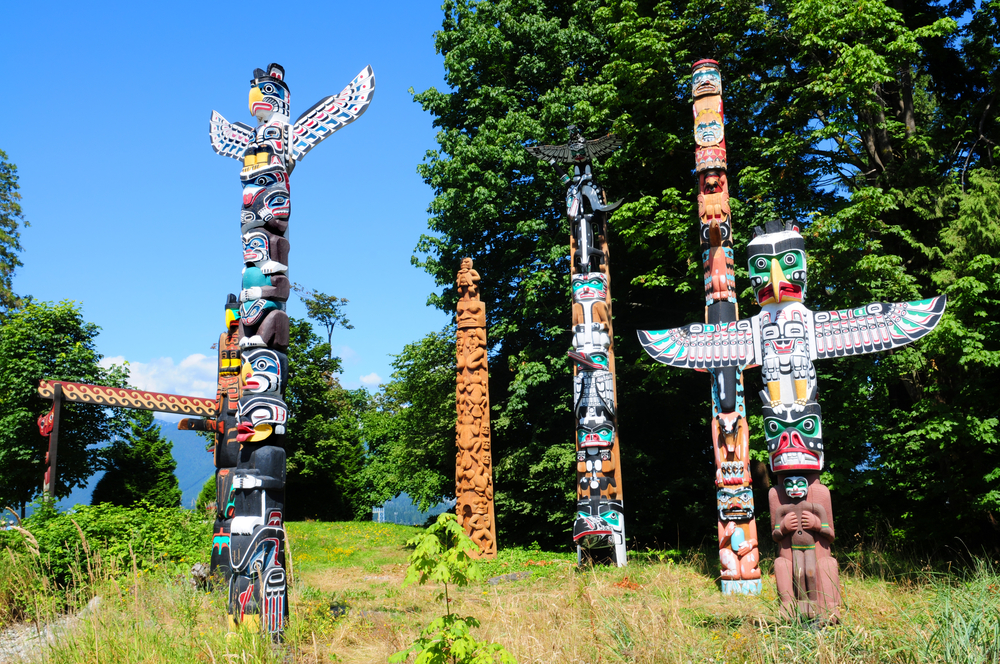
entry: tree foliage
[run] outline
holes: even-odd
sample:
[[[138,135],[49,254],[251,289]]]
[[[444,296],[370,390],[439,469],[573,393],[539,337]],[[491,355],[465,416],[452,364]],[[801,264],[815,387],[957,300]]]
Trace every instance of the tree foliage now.
[[[107,502],[126,508],[144,500],[151,505],[165,507],[179,507],[182,495],[175,472],[177,464],[172,455],[172,443],[163,437],[159,425],[155,424],[152,411],[129,411],[128,418],[130,431],[127,436],[113,440],[110,445],[100,450],[98,465],[106,471],[95,487],[91,500],[94,505]]]
[[[48,441],[40,435],[36,419],[51,408],[51,402],[39,398],[37,389],[40,378],[125,387],[126,372],[122,367],[102,368],[98,363],[102,356],[96,350],[97,325],[85,321],[79,308],[72,302],[50,303],[31,301],[10,315],[0,329],[0,475],[4,480],[0,485],[0,504],[24,505],[41,493]],[[84,485],[96,468],[99,444],[110,439],[115,431],[111,414],[104,408],[83,404],[64,403],[61,412],[57,465],[56,497],[66,497],[75,487]]]
[[[365,500],[368,505],[379,505],[405,491],[422,510],[428,510],[439,502],[441,497],[454,494],[455,470],[455,372],[456,356],[455,326],[448,326],[440,332],[430,334],[419,341],[406,345],[401,353],[395,355],[392,365],[394,369],[389,382],[373,397],[372,408],[364,417],[364,438],[367,449],[361,484],[365,489]]]
[[[363,461],[363,447],[361,441],[361,418],[368,408],[370,397],[365,389],[345,390],[334,377],[340,371],[340,359],[331,356],[329,345],[321,341],[307,320],[292,319],[290,323],[289,360],[289,379],[284,398],[291,412],[284,444],[287,453],[286,518],[294,520],[306,517],[333,520],[351,519],[369,509],[370,505],[359,503],[358,477]]]
[[[0,313],[5,313],[20,304],[20,300],[12,291],[12,282],[15,270],[22,265],[19,255],[22,249],[20,242],[20,226],[30,225],[25,218],[19,203],[20,199],[17,169],[16,165],[9,162],[6,152],[0,149]]]
[[[810,256],[809,308],[831,309],[949,294],[949,310],[936,331],[917,344],[892,353],[818,363],[827,461],[824,479],[834,494],[841,534],[888,535],[936,546],[960,535],[967,542],[999,544],[998,402],[990,387],[1000,379],[996,313],[1000,200],[997,187],[997,24],[1000,2],[789,0],[771,3],[691,1],[542,3],[535,0],[446,0],[436,47],[444,56],[448,90],[429,89],[414,96],[439,127],[438,146],[418,169],[434,192],[429,232],[417,244],[418,262],[445,289],[431,301],[446,312],[455,309],[454,275],[462,256],[474,258],[488,315],[498,529],[506,541],[567,541],[573,492],[571,386],[565,353],[569,346],[568,234],[557,177],[523,150],[525,144],[566,142],[566,124],[583,125],[590,137],[614,130],[624,147],[597,168],[611,198],[627,201],[612,217],[610,239],[624,500],[630,534],[646,541],[711,538],[714,507],[707,377],[653,364],[636,344],[635,330],[678,326],[702,317],[701,260],[697,250],[689,78],[692,61],[713,57],[724,71],[727,144],[739,286],[747,287],[743,258],[752,227],[776,216],[801,222]],[[759,373],[746,373],[749,410],[758,414]],[[739,301],[744,316],[758,312],[746,288]],[[752,428],[754,455],[765,456],[760,426]],[[956,518],[938,518],[944,504]]]

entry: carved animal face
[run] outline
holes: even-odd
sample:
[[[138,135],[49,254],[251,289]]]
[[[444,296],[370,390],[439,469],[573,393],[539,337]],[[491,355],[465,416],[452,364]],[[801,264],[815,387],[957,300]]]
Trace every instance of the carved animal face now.
[[[254,394],[279,393],[283,391],[287,380],[287,356],[283,353],[265,348],[242,351],[241,381],[245,393]]]
[[[580,449],[589,448],[610,448],[613,444],[615,431],[613,425],[606,421],[598,424],[594,424],[581,422],[578,426],[577,430],[578,440],[578,446]]]
[[[754,519],[754,509],[752,489],[748,487],[724,487],[717,490],[717,502],[719,521],[747,521]]]
[[[721,72],[717,63],[711,62],[699,62],[694,67],[692,78],[692,96],[696,98],[699,97],[712,94],[719,95],[722,93],[722,83]]]
[[[254,395],[255,396],[241,398],[237,409],[238,431],[237,439],[240,443],[251,442],[258,443],[272,436],[276,437],[284,434],[288,415],[287,407],[281,399],[275,397]]]
[[[759,305],[788,301],[802,301],[805,296],[807,281],[807,269],[804,242],[800,234],[795,231],[782,231],[758,236],[748,245],[748,264],[750,280]]]
[[[724,441],[727,451],[731,454],[736,451],[738,434],[742,419],[738,414],[732,413],[721,414],[716,417],[719,427],[720,436]]]
[[[274,219],[286,221],[290,214],[290,197],[287,174],[281,165],[272,165],[266,167],[247,170],[241,173],[241,182],[243,186],[243,202],[241,221],[244,232],[264,225]]]
[[[273,62],[266,71],[259,69],[255,69],[251,85],[248,104],[250,112],[261,122],[267,122],[275,115],[284,116],[286,123],[290,112],[290,93],[287,85],[284,81],[284,69],[279,65]]]
[[[767,442],[772,472],[785,473],[791,471],[822,471],[824,457],[822,437],[820,405],[813,403],[807,403],[802,411],[784,409],[780,415],[767,405],[763,407],[765,437]]]

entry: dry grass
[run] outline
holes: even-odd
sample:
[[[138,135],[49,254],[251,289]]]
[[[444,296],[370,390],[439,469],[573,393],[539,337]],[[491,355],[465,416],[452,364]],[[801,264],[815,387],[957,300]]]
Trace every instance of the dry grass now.
[[[966,577],[910,579],[899,583],[853,573],[843,575],[845,614],[840,626],[819,630],[779,622],[773,581],[767,577],[761,597],[724,597],[696,563],[638,562],[626,569],[578,569],[566,555],[507,550],[487,568],[489,574],[531,571],[529,579],[477,585],[454,592],[452,610],[482,621],[476,637],[502,643],[522,664],[742,662],[997,662],[1000,642],[1000,621],[972,623],[980,616],[1000,615],[1000,577],[984,567]],[[81,618],[45,651],[46,662],[253,662],[354,663],[385,662],[389,655],[408,646],[426,624],[443,611],[434,586],[401,588],[407,552],[401,544],[414,530],[371,524],[372,555],[364,554],[364,524],[291,524],[292,553],[298,552],[291,598],[292,615],[285,645],[274,647],[251,632],[226,633],[222,593],[196,591],[174,570],[99,580],[91,591],[103,597],[100,609]],[[335,541],[349,533],[357,546],[338,545],[342,551],[354,549],[340,560],[328,562],[309,542]],[[957,630],[963,619],[975,629]]]

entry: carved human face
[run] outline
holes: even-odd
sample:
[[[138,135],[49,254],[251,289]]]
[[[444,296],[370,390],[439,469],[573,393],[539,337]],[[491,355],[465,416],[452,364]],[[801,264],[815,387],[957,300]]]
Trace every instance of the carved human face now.
[[[808,492],[808,482],[807,478],[800,476],[789,476],[784,479],[783,484],[786,495],[793,500],[799,500],[805,498]]]
[[[577,431],[578,439],[578,446],[580,449],[589,448],[610,448],[613,444],[615,432],[613,425],[609,422],[605,422],[598,424],[593,424],[583,423],[579,424]]]
[[[754,239],[748,247],[748,265],[751,285],[759,305],[789,301],[803,301],[806,292],[807,278],[807,264],[803,238],[796,231],[781,231],[760,236]]]
[[[265,348],[242,351],[241,381],[245,393],[255,394],[276,393],[283,391],[287,377],[287,356],[283,353]]]
[[[774,473],[785,473],[791,471],[822,471],[824,457],[820,406],[815,403],[807,403],[801,411],[784,409],[780,415],[768,406],[763,407],[765,437],[767,442],[771,468]]]
[[[717,63],[711,62],[701,62],[695,65],[692,76],[692,97],[699,97],[711,94],[721,95],[722,91],[722,83],[721,72]]]
[[[572,280],[573,301],[579,303],[586,301],[601,300],[606,300],[608,287],[607,282],[607,277],[600,273],[589,273],[573,275]]]

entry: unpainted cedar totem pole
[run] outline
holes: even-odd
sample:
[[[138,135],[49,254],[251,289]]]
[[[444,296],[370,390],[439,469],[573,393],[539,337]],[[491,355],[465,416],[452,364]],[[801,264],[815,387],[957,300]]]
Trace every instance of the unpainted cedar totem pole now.
[[[479,294],[480,275],[473,267],[473,259],[463,258],[457,276],[459,299],[457,306],[457,359],[456,514],[459,522],[478,547],[472,554],[476,557],[495,558],[497,549],[494,511],[487,354],[486,313]]]
[[[607,560],[622,567],[627,564],[620,461],[611,304],[607,217],[622,201],[608,204],[603,190],[592,170],[594,160],[610,154],[622,144],[613,134],[587,141],[576,127],[569,125],[569,144],[528,147],[528,151],[553,166],[566,188],[566,209],[570,224],[570,257],[573,306],[573,349],[569,354],[574,373],[573,413],[576,422],[577,514],[572,530],[580,559]],[[573,173],[568,175],[562,164],[572,165]]]
[[[731,322],[714,319],[669,330],[639,332],[640,342],[655,360],[673,366],[709,371],[715,378],[713,389],[723,390],[719,378],[727,368],[745,369],[760,366],[766,389],[761,391],[765,432],[771,468],[779,483],[770,489],[771,535],[780,547],[774,568],[783,617],[790,620],[801,619],[834,622],[839,619],[840,594],[838,565],[830,552],[835,533],[830,492],[818,479],[824,463],[821,417],[814,360],[889,350],[912,342],[931,332],[945,311],[945,296],[905,303],[873,303],[859,308],[836,311],[812,311],[804,306],[807,281],[807,259],[798,224],[773,221],[757,229],[748,247],[748,264],[751,286],[762,311],[751,318]],[[695,87],[699,84],[699,71],[707,65],[704,61],[695,64]]]
[[[224,549],[223,543],[228,535],[228,561],[223,554],[213,555],[213,565],[229,569],[229,614],[231,624],[247,624],[280,639],[288,614],[284,553],[284,525],[285,452],[283,444],[289,412],[283,398],[288,375],[289,320],[284,308],[290,292],[288,271],[290,199],[290,173],[310,149],[363,114],[372,100],[375,85],[372,69],[367,67],[339,94],[322,99],[291,124],[290,119],[290,93],[282,66],[272,62],[266,70],[256,69],[250,82],[249,109],[258,122],[257,126],[228,122],[213,110],[210,123],[211,145],[218,154],[243,161],[240,177],[243,190],[241,229],[244,266],[236,327],[240,357],[239,394],[235,415],[236,460],[232,467],[219,465],[234,460],[217,456],[220,516],[213,551]],[[233,451],[227,438],[226,455]]]

